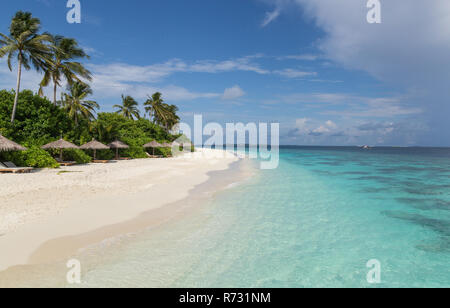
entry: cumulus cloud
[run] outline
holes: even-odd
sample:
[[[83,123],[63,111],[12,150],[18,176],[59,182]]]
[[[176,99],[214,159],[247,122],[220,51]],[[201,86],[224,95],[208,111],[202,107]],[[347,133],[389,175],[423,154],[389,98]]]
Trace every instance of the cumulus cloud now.
[[[317,137],[322,135],[336,133],[335,131],[338,127],[333,121],[329,120],[324,123],[318,120],[313,119],[309,118],[300,118],[295,121],[294,128],[289,131],[288,136],[292,137],[309,136]]]
[[[431,127],[430,134],[417,141],[423,144],[440,144],[450,145],[450,122],[447,118],[450,113],[450,105],[445,101],[450,94],[450,89],[447,84],[450,79],[450,23],[450,2],[446,0],[425,1],[421,0],[411,0],[406,3],[402,1],[382,1],[383,24],[368,24],[366,20],[367,11],[366,1],[354,0],[331,1],[327,0],[295,0],[304,10],[306,16],[325,32],[325,36],[318,41],[319,50],[329,59],[345,67],[365,71],[381,81],[406,93],[414,93],[402,102],[409,106],[402,109],[395,107],[385,110],[381,101],[378,108],[376,101],[369,112],[380,116],[388,113],[400,115],[416,115],[423,111],[423,115],[417,119],[427,121]],[[363,115],[358,110],[356,115]]]
[[[241,87],[237,85],[233,86],[233,87],[225,89],[224,94],[223,92],[222,99],[225,100],[233,100],[241,97],[245,95],[245,93],[241,88]]]
[[[336,129],[337,127],[337,126],[333,121],[329,120],[325,123],[326,125],[326,126],[332,129]]]

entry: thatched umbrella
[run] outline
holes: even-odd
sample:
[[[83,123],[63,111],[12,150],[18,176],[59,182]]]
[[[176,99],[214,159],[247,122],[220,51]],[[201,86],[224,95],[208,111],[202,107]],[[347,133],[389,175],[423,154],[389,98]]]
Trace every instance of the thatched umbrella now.
[[[155,141],[151,141],[153,142],[148,143],[143,146],[145,148],[152,148],[153,152],[153,157],[154,155],[155,148],[162,148],[163,146],[163,145]]]
[[[128,145],[118,140],[116,140],[108,145],[111,149],[115,149],[116,151],[116,160],[120,159],[119,158],[119,149],[128,149],[129,147]]]
[[[41,147],[41,148],[45,150],[50,149],[59,149],[60,151],[60,161],[63,161],[63,150],[66,149],[79,149],[79,147],[61,138],[60,140],[50,143]]]
[[[95,162],[96,158],[96,151],[99,150],[105,150],[110,149],[110,148],[102,143],[99,142],[94,139],[92,141],[81,146],[80,149],[87,150],[93,150],[93,159]]]
[[[6,152],[11,151],[23,151],[27,150],[26,148],[4,137],[0,134],[0,152],[2,151]]]

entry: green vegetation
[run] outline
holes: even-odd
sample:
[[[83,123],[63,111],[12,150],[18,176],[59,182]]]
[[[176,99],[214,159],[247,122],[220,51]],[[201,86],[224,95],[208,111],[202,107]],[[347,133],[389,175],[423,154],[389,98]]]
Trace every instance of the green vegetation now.
[[[143,105],[146,113],[150,114],[150,120],[140,117],[139,104],[133,97],[122,95],[122,105],[114,105],[119,110],[115,113],[95,113],[100,107],[95,101],[87,99],[94,94],[91,88],[86,82],[92,80],[91,73],[77,59],[88,59],[89,57],[74,39],[47,33],[39,34],[41,23],[28,12],[17,12],[11,22],[9,35],[0,34],[0,58],[7,57],[8,68],[12,71],[12,62],[16,59],[18,65],[17,86],[15,91],[0,90],[0,133],[6,137],[27,147],[27,152],[0,153],[0,160],[12,161],[18,165],[41,168],[46,167],[54,168],[59,166],[53,157],[58,156],[59,150],[43,151],[40,146],[62,138],[79,146],[94,139],[107,144],[119,139],[129,145],[129,149],[121,150],[121,156],[133,158],[147,158],[143,145],[154,140],[161,143],[174,141],[180,136],[170,134],[170,129],[180,121],[177,106],[164,103],[161,93],[154,93]],[[39,85],[38,94],[28,90],[20,91],[22,67],[29,71],[32,67],[43,72],[43,79]],[[81,163],[91,162],[91,151],[73,150],[64,150],[64,159]],[[60,101],[56,101],[56,92],[64,79],[67,83],[67,92],[63,93]],[[43,97],[43,88],[53,84],[53,102]],[[111,159],[115,156],[112,150],[98,151],[98,159]],[[170,149],[156,149],[156,155],[170,156]]]
[[[9,138],[27,147],[29,151],[8,153],[0,153],[0,158],[6,161],[12,161],[18,165],[41,168],[46,167],[53,168],[59,166],[52,157],[58,157],[58,150],[48,152],[40,149],[41,146],[58,139],[62,136],[68,141],[80,145],[90,141],[94,138],[106,144],[118,139],[128,144],[131,149],[121,150],[121,156],[135,158],[146,158],[145,149],[141,146],[153,140],[161,142],[172,142],[180,136],[169,134],[166,129],[146,119],[133,120],[116,113],[99,113],[96,118],[87,117],[78,119],[71,117],[69,110],[64,107],[56,106],[49,100],[27,90],[22,91],[18,97],[17,115],[14,124],[9,121],[9,115],[13,107],[15,95],[14,91],[0,90],[0,133]],[[91,161],[92,153],[79,150],[64,150],[64,156],[66,160],[75,161],[79,163],[87,163]],[[113,159],[115,153],[111,150],[97,151],[98,159]],[[156,149],[156,155],[170,156],[170,149]]]
[[[128,119],[129,119],[133,120],[134,118],[139,119],[140,117],[140,113],[138,107],[138,103],[135,99],[130,96],[126,96],[122,95],[122,105],[113,105],[115,106],[113,107],[118,109],[117,113]]]
[[[39,168],[55,168],[59,167],[59,165],[48,152],[45,151],[36,146],[30,146],[27,151],[19,152],[0,152],[0,161],[10,161],[14,162],[17,166],[25,166]]]
[[[151,96],[144,104],[146,112],[148,113],[151,119],[153,119],[153,123],[160,125],[165,128],[166,131],[169,131],[170,128],[179,123],[180,119],[177,115],[178,109],[175,105],[170,105],[166,104],[162,98],[162,93],[157,92]]]
[[[42,35],[37,32],[40,30],[40,20],[32,17],[31,13],[18,11],[13,18],[9,29],[11,34],[8,36],[4,34],[0,33],[0,58],[7,56],[7,61],[8,67],[12,72],[12,59],[17,58],[18,67],[16,93],[11,114],[11,122],[14,122],[15,118],[16,109],[18,102],[18,96],[20,89],[21,76],[23,67],[27,70],[31,70],[31,65],[38,71],[43,70],[49,66],[51,54],[51,47],[46,43],[50,41],[50,36],[45,34]]]
[[[64,109],[68,113],[70,118],[74,121],[75,125],[78,126],[80,118],[83,118],[88,121],[95,119],[95,109],[99,109],[100,107],[95,101],[85,100],[85,98],[93,93],[89,85],[80,82],[76,82],[68,86],[69,93],[63,93],[63,101],[61,101],[61,104]]]
[[[81,63],[70,60],[85,58],[89,58],[86,53],[82,49],[78,47],[78,44],[75,39],[68,38],[58,35],[54,35],[48,34],[50,38],[50,42],[52,47],[52,52],[50,64],[45,70],[44,77],[40,85],[39,94],[43,95],[43,87],[47,86],[53,81],[53,102],[56,106],[57,102],[56,96],[57,94],[57,87],[61,86],[61,80],[63,76],[70,86],[75,82],[83,83],[80,77],[84,78],[90,81],[92,80],[91,74]]]

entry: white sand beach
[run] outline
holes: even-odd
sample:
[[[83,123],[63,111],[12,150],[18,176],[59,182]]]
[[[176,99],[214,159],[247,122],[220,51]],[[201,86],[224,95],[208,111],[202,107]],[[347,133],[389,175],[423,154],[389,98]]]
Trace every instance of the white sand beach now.
[[[29,174],[0,175],[0,271],[19,265],[38,264],[73,255],[77,250],[105,239],[141,228],[150,223],[156,223],[168,216],[160,213],[152,215],[152,212],[189,197],[189,192],[199,185],[208,181],[210,172],[226,170],[238,159],[235,155],[217,150],[200,149],[195,153],[168,159],[146,159],[123,161],[107,164],[93,164],[68,167],[53,170],[48,169]]]

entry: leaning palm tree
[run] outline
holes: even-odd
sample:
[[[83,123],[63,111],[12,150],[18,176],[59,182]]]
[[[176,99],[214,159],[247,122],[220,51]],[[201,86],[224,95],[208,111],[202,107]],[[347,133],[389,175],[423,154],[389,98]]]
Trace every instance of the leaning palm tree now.
[[[140,117],[139,109],[138,108],[138,104],[135,99],[130,96],[126,96],[122,95],[122,105],[114,105],[113,107],[118,109],[117,113],[120,114],[125,117],[125,118],[134,120],[134,118],[139,119]]]
[[[61,103],[62,107],[68,112],[70,118],[74,121],[75,125],[78,125],[80,119],[83,118],[89,121],[95,118],[94,113],[95,113],[95,109],[99,109],[99,105],[94,101],[86,100],[86,97],[93,93],[91,88],[87,85],[83,83],[79,82],[75,82],[70,86],[69,84],[68,89],[69,93],[63,93],[63,99]]]
[[[178,110],[178,107],[174,105],[168,105],[167,104],[166,109],[168,113],[168,116],[164,124],[163,125],[167,132],[171,129],[176,125],[180,123],[180,118],[177,114]]]
[[[153,122],[154,124],[165,121],[166,118],[167,120],[168,115],[167,111],[164,105],[164,101],[162,98],[162,94],[158,92],[157,92],[152,95],[153,96],[148,96],[148,100],[144,103],[145,109],[146,112],[149,113],[150,118]]]
[[[83,78],[89,81],[92,80],[91,72],[84,67],[81,63],[73,61],[71,60],[86,58],[90,58],[79,45],[75,39],[67,38],[58,35],[56,36],[48,34],[51,39],[52,49],[52,64],[46,70],[42,81],[40,85],[39,95],[43,96],[43,88],[48,86],[52,81],[53,85],[53,101],[56,106],[57,100],[57,87],[61,86],[62,77],[66,80],[69,85],[72,85],[75,81],[80,82],[84,82],[79,78]]]
[[[29,71],[32,65],[38,71],[43,70],[51,64],[51,49],[47,43],[51,40],[47,34],[39,34],[40,24],[40,20],[32,17],[31,13],[19,11],[13,18],[9,30],[10,36],[0,33],[0,58],[7,56],[7,61],[8,67],[12,72],[12,59],[17,58],[18,69],[17,78],[17,83],[13,108],[11,119],[11,123],[14,122],[16,113],[22,72],[22,67]]]

